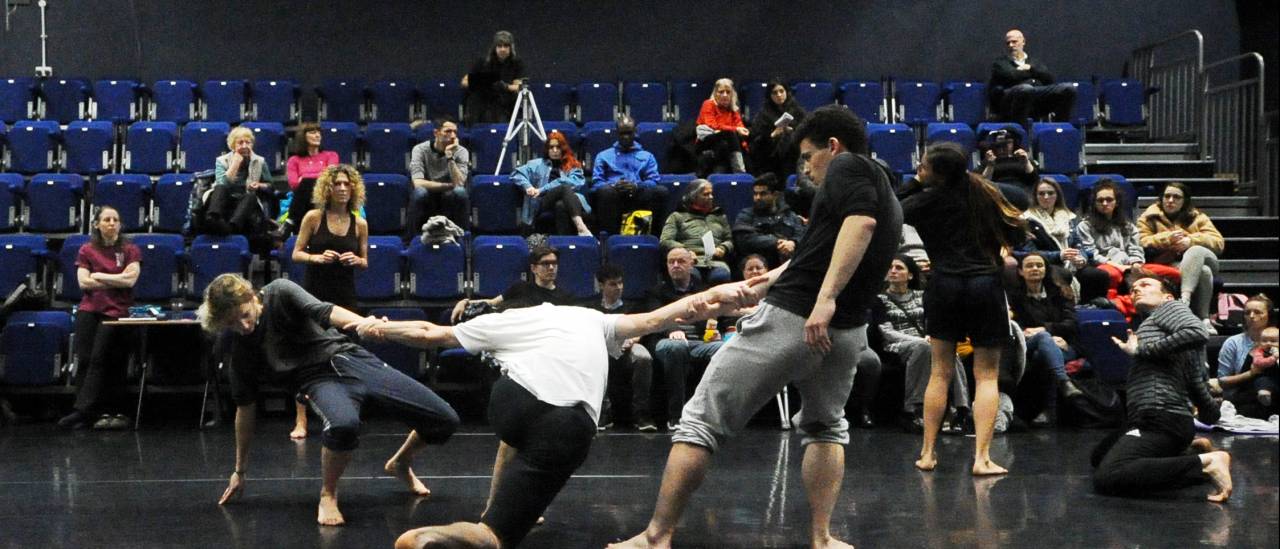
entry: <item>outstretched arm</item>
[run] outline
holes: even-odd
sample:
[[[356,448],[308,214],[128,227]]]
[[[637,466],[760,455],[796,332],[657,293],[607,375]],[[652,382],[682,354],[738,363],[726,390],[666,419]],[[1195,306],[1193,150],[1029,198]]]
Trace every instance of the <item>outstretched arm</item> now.
[[[625,315],[618,320],[614,330],[617,338],[626,339],[656,332],[673,330],[679,324],[722,316],[741,308],[753,305],[760,299],[757,289],[766,285],[770,280],[767,274],[742,282],[723,284],[696,294],[688,296],[650,312]]]
[[[424,321],[389,321],[370,317],[348,325],[344,329],[356,329],[361,338],[376,341],[390,341],[408,346],[421,348],[440,347],[456,347],[461,345],[454,336],[452,327],[438,325]]]

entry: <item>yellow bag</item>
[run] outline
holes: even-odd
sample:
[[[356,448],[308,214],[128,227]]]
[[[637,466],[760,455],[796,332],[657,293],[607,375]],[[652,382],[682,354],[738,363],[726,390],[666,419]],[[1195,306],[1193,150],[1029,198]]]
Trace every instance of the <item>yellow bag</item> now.
[[[648,210],[635,210],[625,215],[622,223],[621,230],[621,235],[645,235],[650,233],[650,229],[653,221],[653,212]]]
[[[973,347],[969,339],[967,337],[966,340],[956,343],[956,350],[957,356],[962,359],[968,358],[973,352]]]

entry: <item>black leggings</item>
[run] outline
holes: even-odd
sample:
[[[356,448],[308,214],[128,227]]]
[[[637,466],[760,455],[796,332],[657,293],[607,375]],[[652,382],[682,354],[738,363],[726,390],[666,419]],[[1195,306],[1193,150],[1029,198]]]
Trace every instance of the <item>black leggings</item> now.
[[[1187,453],[1194,436],[1194,426],[1191,417],[1167,413],[1157,413],[1129,423],[1103,440],[1093,451],[1092,462],[1095,468],[1093,482],[1095,490],[1102,494],[1135,497],[1147,495],[1154,491],[1178,488],[1205,481],[1209,478],[1203,473],[1199,456]]]
[[[535,215],[535,225],[538,217],[547,212],[553,212],[555,223],[555,234],[564,235],[577,235],[576,225],[572,221],[572,217],[582,217],[584,213],[581,202],[571,186],[559,185],[551,189],[542,192],[539,196],[539,207]]]
[[[517,547],[573,473],[585,460],[596,431],[595,423],[584,408],[556,406],[539,401],[534,395],[514,381],[504,376],[495,383],[491,393],[488,415],[491,424],[502,441],[517,450],[516,456],[503,468],[491,506],[481,521],[493,530],[505,548]]]
[[[288,220],[291,226],[290,231],[293,234],[297,234],[303,218],[314,206],[312,202],[312,197],[316,182],[316,178],[303,178],[299,180],[299,186],[293,191],[288,214]]]
[[[108,360],[124,358],[128,343],[122,330],[102,323],[114,318],[95,312],[78,310],[75,319],[75,350],[77,366],[75,381],[77,388],[74,408],[82,413],[88,414],[102,412],[106,408],[118,406],[126,375],[124,360]]]

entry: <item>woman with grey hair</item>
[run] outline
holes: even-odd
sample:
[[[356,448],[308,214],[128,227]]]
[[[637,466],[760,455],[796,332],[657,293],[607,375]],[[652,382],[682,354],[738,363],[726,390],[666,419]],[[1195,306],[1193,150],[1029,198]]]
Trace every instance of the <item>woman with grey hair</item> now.
[[[723,210],[715,205],[712,184],[704,179],[697,179],[692,182],[689,190],[682,199],[679,209],[668,217],[663,227],[660,239],[661,249],[668,250],[679,247],[688,248],[696,257],[696,265],[704,278],[710,285],[729,281],[730,273],[728,262],[733,251],[731,227]],[[704,239],[708,233],[711,237],[709,247]]]

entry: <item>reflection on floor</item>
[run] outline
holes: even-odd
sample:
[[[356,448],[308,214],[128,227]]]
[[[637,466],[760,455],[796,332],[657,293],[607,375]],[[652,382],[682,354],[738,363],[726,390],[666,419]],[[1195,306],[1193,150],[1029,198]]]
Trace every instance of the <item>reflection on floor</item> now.
[[[486,497],[496,439],[480,425],[465,430],[446,444],[423,453],[414,466],[435,494],[428,499],[412,498],[380,469],[402,440],[403,430],[396,424],[376,419],[367,426],[340,490],[347,527],[323,528],[314,523],[319,480],[319,436],[295,444],[286,438],[290,425],[282,420],[260,421],[249,467],[246,497],[229,507],[215,505],[232,468],[234,439],[230,426],[200,432],[175,428],[112,433],[57,431],[47,424],[0,428],[0,547],[390,547],[397,534],[412,527],[476,519]],[[992,454],[1013,472],[1003,479],[976,480],[968,474],[972,438],[944,438],[938,472],[923,475],[910,466],[919,444],[918,437],[885,429],[853,432],[846,459],[848,472],[833,523],[833,532],[860,547],[1186,547],[1190,546],[1277,547],[1280,485],[1276,437],[1213,437],[1216,444],[1232,452],[1236,495],[1223,507],[1203,501],[1208,485],[1132,500],[1097,496],[1090,491],[1088,453],[1102,431],[1039,431],[996,438]],[[693,500],[676,537],[678,547],[806,547],[808,512],[799,469],[803,452],[798,434],[758,427],[731,442],[715,459],[712,473]],[[596,547],[644,528],[654,502],[670,436],[609,431],[597,439],[590,458],[547,511],[547,522],[528,537],[524,547],[569,548]]]

